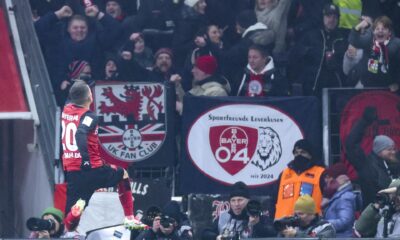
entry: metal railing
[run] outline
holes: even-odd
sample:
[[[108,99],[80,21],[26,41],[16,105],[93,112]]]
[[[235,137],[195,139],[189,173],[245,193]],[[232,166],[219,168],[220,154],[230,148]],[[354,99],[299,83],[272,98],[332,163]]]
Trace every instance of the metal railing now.
[[[32,88],[32,92],[33,98],[29,96],[30,92],[26,92],[30,108],[33,100],[37,110],[38,119],[35,123],[35,131],[43,158],[45,162],[46,172],[50,182],[54,183],[54,158],[56,123],[56,115],[57,107],[52,87],[40,46],[39,42],[37,38],[33,23],[31,10],[29,1],[9,0],[3,0],[7,9],[11,31],[14,31],[13,38],[15,45],[20,45],[22,48],[21,56],[19,56],[19,63],[22,77],[28,79]],[[35,150],[37,144],[36,141],[30,147],[31,151]]]

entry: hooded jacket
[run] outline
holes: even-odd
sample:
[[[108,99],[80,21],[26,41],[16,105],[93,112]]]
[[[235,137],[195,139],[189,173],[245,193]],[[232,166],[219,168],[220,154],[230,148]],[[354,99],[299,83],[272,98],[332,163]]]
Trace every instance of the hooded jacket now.
[[[356,203],[356,196],[353,192],[351,182],[349,182],[344,185],[340,186],[336,193],[332,197],[327,204],[324,209],[324,219],[331,223],[335,227],[336,231],[337,237],[352,237],[352,232],[353,224],[355,219]]]
[[[264,68],[260,73],[256,73],[249,64],[247,65],[241,81],[240,82],[235,94],[237,96],[245,96],[247,91],[248,84],[252,76],[258,75],[262,75],[262,79],[264,82],[264,86],[262,86],[262,91],[264,96],[283,96],[288,95],[288,90],[287,81],[275,70],[273,58],[268,56],[269,60],[267,64],[266,64]]]
[[[247,28],[243,33],[242,37],[239,42],[227,50],[223,50],[219,55],[221,57],[222,61],[221,61],[224,74],[229,79],[234,81],[232,82],[238,81],[242,74],[242,70],[247,64],[247,58],[248,50],[251,45],[256,44],[264,46],[266,49],[270,49],[272,44],[274,40],[274,34],[272,30],[268,29],[266,25],[262,23],[257,23]]]

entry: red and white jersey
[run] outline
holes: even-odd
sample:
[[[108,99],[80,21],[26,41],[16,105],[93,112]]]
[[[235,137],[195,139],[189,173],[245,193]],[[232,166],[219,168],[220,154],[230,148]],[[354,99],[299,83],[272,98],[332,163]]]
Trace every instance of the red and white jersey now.
[[[69,171],[78,171],[84,169],[96,168],[105,165],[100,155],[99,148],[100,147],[98,137],[98,120],[94,113],[85,108],[72,104],[67,104],[64,108],[61,118],[62,132],[62,143],[63,153],[62,157],[64,170]]]

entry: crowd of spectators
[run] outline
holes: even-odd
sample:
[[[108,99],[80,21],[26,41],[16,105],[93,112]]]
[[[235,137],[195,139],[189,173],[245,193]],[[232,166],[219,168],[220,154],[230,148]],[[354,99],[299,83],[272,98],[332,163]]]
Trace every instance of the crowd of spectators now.
[[[400,10],[400,0],[325,0],[321,1],[299,0],[105,0],[80,1],[76,0],[54,1],[31,1],[33,19],[58,104],[63,107],[70,87],[75,79],[81,79],[92,85],[98,80],[114,81],[170,83],[176,90],[176,112],[182,113],[184,95],[207,96],[285,97],[297,95],[321,97],[323,88],[336,87],[380,87],[398,93],[400,84],[400,39],[396,37],[400,32]],[[229,198],[231,210],[220,215],[214,227],[203,231],[203,239],[233,239],[257,237],[374,237],[399,237],[400,196],[399,183],[395,181],[400,175],[400,155],[396,153],[394,141],[385,135],[375,136],[372,154],[366,155],[360,145],[366,128],[377,119],[375,109],[367,108],[361,118],[353,127],[345,145],[349,160],[359,175],[362,197],[354,191],[344,166],[338,163],[326,169],[317,164],[311,144],[305,139],[298,141],[293,148],[294,159],[280,175],[275,197],[276,207],[275,215],[263,216],[260,211],[253,211],[246,208],[258,209],[259,205],[251,199],[246,186],[242,183],[234,184]],[[187,218],[169,213],[165,210],[153,215],[148,224],[151,228],[138,234],[137,239],[188,239],[192,236],[189,223],[181,224]],[[189,230],[184,238],[180,231]],[[166,208],[176,208],[176,203]]]
[[[160,82],[173,81],[181,85],[185,93],[200,83],[194,79],[196,59],[202,56],[213,56],[217,67],[214,74],[228,83],[231,89],[222,95],[257,97],[303,95],[320,97],[322,87],[385,87],[396,93],[399,87],[400,41],[396,36],[399,27],[392,23],[398,19],[398,1],[340,0],[325,0],[314,3],[304,0],[289,1],[285,0],[150,0],[146,1],[106,0],[92,0],[88,6],[77,0],[53,1],[31,1],[33,17],[58,103],[61,107],[66,101],[66,89],[77,76],[76,62],[86,62],[92,73],[84,79],[90,82],[95,80],[152,81]]]

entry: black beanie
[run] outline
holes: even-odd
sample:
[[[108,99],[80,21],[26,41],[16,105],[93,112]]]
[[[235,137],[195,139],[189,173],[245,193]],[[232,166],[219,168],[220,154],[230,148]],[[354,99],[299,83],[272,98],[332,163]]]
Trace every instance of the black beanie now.
[[[233,186],[232,184],[232,189],[229,198],[230,199],[234,197],[243,197],[249,199],[249,192],[247,187],[246,184],[240,181],[238,182],[236,182]]]
[[[255,13],[254,10],[245,10],[241,12],[240,12],[236,19],[237,24],[241,27],[245,29],[257,23],[257,18]]]
[[[171,218],[172,218],[178,222],[180,221],[180,217],[181,213],[180,210],[180,206],[178,202],[176,201],[169,201],[164,207],[162,211],[162,212],[164,216],[168,216]]]
[[[313,156],[313,149],[312,145],[309,141],[305,139],[300,139],[302,140],[298,140],[295,144],[293,150],[293,154],[296,148],[302,149],[307,152],[312,156]]]

